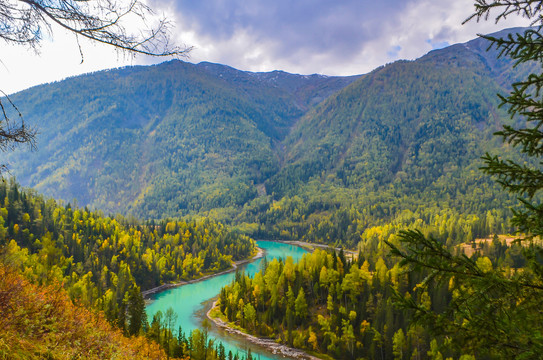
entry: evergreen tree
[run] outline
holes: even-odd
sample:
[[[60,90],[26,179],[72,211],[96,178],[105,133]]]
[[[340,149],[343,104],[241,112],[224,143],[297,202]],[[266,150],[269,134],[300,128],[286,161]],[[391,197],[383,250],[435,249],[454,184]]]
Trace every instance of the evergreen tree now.
[[[308,307],[305,295],[303,288],[301,288],[295,300],[295,312],[296,316],[299,320],[303,322],[305,320],[308,315]]]
[[[543,267],[540,240],[543,233],[543,208],[540,191],[543,187],[543,173],[540,169],[543,152],[543,95],[543,73],[532,73],[523,80],[513,84],[510,96],[500,96],[502,102],[512,117],[519,116],[527,122],[526,127],[505,126],[497,135],[524,154],[525,161],[521,163],[488,154],[483,157],[485,164],[483,171],[496,177],[498,182],[509,192],[518,195],[523,206],[522,210],[513,211],[512,224],[518,228],[519,238],[516,242],[523,245],[523,254],[526,264],[521,271],[514,271],[506,267],[497,267],[487,258],[481,257],[477,259],[456,255],[438,240],[425,236],[419,231],[404,231],[400,233],[400,244],[389,243],[394,254],[401,256],[403,265],[408,265],[413,271],[422,271],[428,274],[420,291],[436,281],[448,284],[454,298],[444,311],[440,312],[411,297],[396,296],[401,306],[414,310],[416,319],[430,326],[436,334],[446,336],[452,340],[452,345],[476,356],[510,359],[538,359],[543,353],[543,335],[541,331],[543,298]],[[520,15],[533,20],[535,26],[522,33],[511,33],[503,38],[486,37],[500,52],[500,56],[508,56],[516,61],[517,66],[530,62],[537,62],[543,66],[542,1],[475,0],[475,14],[468,19],[486,19],[497,10],[496,22],[512,14]],[[434,339],[429,357],[442,358]]]
[[[138,335],[143,325],[147,322],[147,318],[145,310],[145,303],[139,287],[134,285],[129,294],[127,306],[127,311],[129,320],[128,331],[129,335]]]

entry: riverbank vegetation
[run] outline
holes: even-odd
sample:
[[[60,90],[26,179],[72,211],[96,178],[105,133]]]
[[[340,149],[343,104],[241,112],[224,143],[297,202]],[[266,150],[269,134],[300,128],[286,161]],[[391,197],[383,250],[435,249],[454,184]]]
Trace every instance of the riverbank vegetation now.
[[[443,313],[455,295],[452,284],[439,284],[422,292],[418,289],[430,273],[424,271],[407,273],[395,258],[373,254],[363,255],[354,261],[346,258],[343,253],[316,250],[295,264],[290,258],[265,262],[261,271],[251,277],[238,272],[231,284],[221,290],[217,307],[218,315],[234,326],[261,337],[269,337],[288,345],[337,358],[348,359],[436,359],[449,356],[455,359],[472,359],[472,353],[451,348],[444,337],[435,336],[422,326],[409,326],[413,319],[412,312],[397,309],[392,300],[398,294],[414,297],[434,312]],[[511,272],[523,266],[521,245],[510,244],[495,237],[492,241],[484,241],[470,245],[473,261],[483,269],[501,266]],[[455,248],[458,253],[465,251],[460,247]]]

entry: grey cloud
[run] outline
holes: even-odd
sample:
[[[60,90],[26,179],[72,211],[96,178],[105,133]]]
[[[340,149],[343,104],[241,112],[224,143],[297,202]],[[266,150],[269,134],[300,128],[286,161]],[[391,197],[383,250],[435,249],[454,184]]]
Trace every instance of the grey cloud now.
[[[437,34],[435,34],[431,40],[433,42],[446,42],[454,36],[454,30],[447,26],[443,26]]]
[[[196,49],[192,54],[191,61],[209,61],[223,63],[243,70],[264,71],[279,69],[291,72],[308,73],[318,72],[331,75],[359,74],[399,58],[412,59],[420,56],[434,48],[474,38],[477,32],[489,32],[505,26],[501,23],[497,25],[492,21],[460,25],[472,10],[474,0],[350,0],[146,0],[154,7],[173,9],[178,24],[179,38],[189,45],[195,45]]]
[[[273,44],[271,56],[291,57],[306,53],[336,53],[347,58],[359,52],[365,42],[371,39],[388,23],[394,21],[396,16],[401,16],[402,10],[410,4],[412,0],[390,0],[386,1],[364,0],[300,0],[296,1],[286,0],[271,1],[267,0],[204,0],[200,1],[182,0],[175,3],[183,27],[192,29],[198,33],[216,41],[226,41],[235,36],[236,31],[243,30],[258,40]]]

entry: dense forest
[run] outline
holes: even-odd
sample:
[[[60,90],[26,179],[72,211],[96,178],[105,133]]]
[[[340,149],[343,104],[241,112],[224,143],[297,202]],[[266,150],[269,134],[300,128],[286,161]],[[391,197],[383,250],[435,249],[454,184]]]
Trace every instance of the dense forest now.
[[[395,295],[414,296],[429,309],[438,313],[443,312],[453,297],[453,284],[443,284],[428,289],[423,292],[416,291],[428,275],[428,271],[409,273],[399,265],[398,259],[373,252],[361,253],[353,260],[342,252],[318,250],[306,255],[297,264],[290,259],[266,261],[261,270],[252,278],[238,272],[232,284],[222,289],[214,316],[222,317],[233,326],[260,336],[274,338],[281,342],[319,354],[326,354],[337,359],[439,359],[450,358],[466,360],[474,358],[474,352],[463,353],[462,349],[452,348],[445,338],[435,336],[420,326],[411,326],[413,313],[399,309],[394,302]],[[525,265],[521,245],[508,243],[496,236],[491,240],[470,244],[466,247],[455,247],[457,252],[466,252],[483,269],[501,266],[506,269],[518,269]]]
[[[196,341],[205,348],[214,348],[213,343],[202,342],[198,334],[188,334],[188,338],[179,338],[177,343],[172,339],[164,344],[164,333],[170,334],[175,330],[161,326],[162,322],[148,324],[144,308],[145,304],[141,291],[166,283],[193,279],[230,268],[234,260],[246,259],[255,253],[255,242],[246,236],[231,232],[222,225],[208,220],[197,222],[167,221],[142,223],[121,217],[116,218],[66,204],[62,205],[55,201],[36,194],[33,190],[20,189],[14,180],[0,182],[0,245],[3,270],[13,275],[12,283],[20,282],[16,274],[17,270],[35,286],[62,286],[64,295],[50,301],[66,302],[68,298],[78,305],[101,312],[103,318],[126,335],[133,336],[145,334],[163,344],[168,354],[186,355],[195,349],[191,344]],[[184,343],[185,352],[178,350]],[[25,289],[21,296],[28,296]],[[72,311],[83,311],[77,307]]]

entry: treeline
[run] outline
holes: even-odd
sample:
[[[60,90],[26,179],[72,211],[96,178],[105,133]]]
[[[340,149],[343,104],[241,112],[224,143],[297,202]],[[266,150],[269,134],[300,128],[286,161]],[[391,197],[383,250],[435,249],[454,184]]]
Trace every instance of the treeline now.
[[[346,258],[342,250],[339,254],[318,250],[305,256],[295,265],[291,258],[265,262],[263,269],[252,278],[238,272],[232,283],[221,290],[218,305],[221,315],[230,322],[256,335],[274,338],[285,344],[342,359],[464,359],[474,359],[473,355],[459,353],[448,347],[445,339],[433,337],[423,327],[412,324],[411,312],[398,310],[394,305],[395,294],[414,296],[428,308],[439,313],[443,311],[453,296],[448,288],[449,284],[441,284],[421,293],[415,291],[428,274],[423,272],[407,274],[393,258],[376,255],[365,257],[361,254],[354,260]],[[478,259],[477,264],[486,267],[499,265],[508,266],[509,258],[519,251],[518,245],[511,247],[496,238],[481,245],[475,244],[472,254]],[[496,256],[490,261],[489,256]]]
[[[141,291],[168,282],[191,279],[229,268],[233,260],[239,260],[251,256],[255,250],[255,243],[251,238],[228,231],[223,225],[207,220],[199,222],[165,221],[141,223],[120,217],[105,217],[100,213],[61,204],[36,194],[31,190],[20,190],[16,182],[0,182],[0,243],[3,261],[13,267],[20,269],[26,277],[36,284],[62,283],[73,301],[104,312],[106,318],[129,335],[138,335],[146,323],[146,319]]]
[[[510,210],[498,207],[498,203],[509,203],[511,199],[505,196],[494,194],[483,185],[482,189],[469,194],[475,199],[479,199],[480,203],[470,200],[473,204],[463,212],[457,210],[468,196],[460,195],[464,199],[459,199],[451,194],[448,201],[438,201],[436,196],[429,195],[415,201],[407,196],[380,194],[381,200],[368,195],[365,199],[360,193],[343,190],[334,191],[334,197],[314,199],[311,194],[283,198],[279,201],[263,202],[251,208],[245,207],[239,218],[250,219],[238,227],[253,237],[268,239],[293,239],[317,243],[331,244],[348,248],[355,249],[359,246],[364,249],[375,249],[380,239],[387,238],[404,228],[416,228],[443,238],[448,245],[453,245],[484,237],[497,233],[510,233],[513,229],[507,225],[512,214]]]

